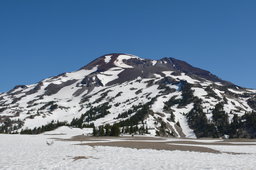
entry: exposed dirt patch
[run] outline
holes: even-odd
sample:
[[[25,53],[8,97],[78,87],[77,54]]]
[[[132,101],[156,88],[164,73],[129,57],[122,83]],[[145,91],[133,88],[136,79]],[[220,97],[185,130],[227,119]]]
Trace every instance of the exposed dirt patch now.
[[[166,140],[164,138],[160,138],[159,136],[159,138],[155,137],[147,137],[139,136],[136,136],[132,137],[121,137],[121,139],[128,140]]]
[[[73,136],[73,137],[69,139],[53,138],[57,140],[68,141],[106,141],[116,139],[121,140],[119,139],[124,140],[166,140],[163,138],[150,137],[136,136],[132,137],[131,135],[130,137],[128,136],[112,137],[107,136],[95,137],[80,135],[78,136]]]
[[[89,156],[75,156],[77,157],[73,157],[74,162],[75,161],[83,159],[88,159],[93,158],[91,159],[96,159],[96,158]]]
[[[234,146],[235,145],[235,146],[239,145],[239,146],[243,145],[241,146],[245,145],[243,146],[248,145],[246,146],[251,145],[256,145],[256,144],[252,144],[244,142],[244,144],[235,144],[231,143],[227,142],[203,142],[197,141],[199,142],[195,141],[172,141],[168,143],[173,144],[186,144],[201,145],[230,145]]]
[[[236,138],[232,139],[226,139],[223,141],[228,142],[256,142],[256,139],[252,139],[240,138]]]
[[[100,146],[121,147],[137,149],[147,149],[164,150],[175,151],[173,150],[186,151],[202,152],[213,153],[218,153],[239,154],[243,153],[223,152],[209,148],[209,145],[230,146],[244,146],[248,145],[255,146],[256,144],[247,142],[256,142],[256,140],[246,139],[235,139],[221,140],[217,141],[212,139],[187,139],[186,138],[178,140],[169,140],[172,138],[157,137],[137,136],[131,137],[133,136],[110,137],[109,136],[101,137],[94,137],[81,135],[79,136],[75,136],[69,139],[65,139],[55,138],[56,140],[67,141],[71,141],[82,142],[76,145],[86,145],[94,147],[95,146]],[[240,143],[231,143],[233,142],[242,142]],[[210,140],[206,142],[205,140]],[[85,159],[84,157],[80,159]]]
[[[80,144],[83,145],[88,145],[93,147],[96,146],[106,146],[121,147],[139,149],[147,149],[164,150],[168,150],[172,151],[176,150],[185,151],[206,152],[211,153],[220,153],[219,151],[212,149],[204,147],[190,146],[186,146],[180,145],[170,144],[163,142],[145,142],[127,141],[120,141],[116,142],[106,142],[96,143]]]
[[[86,141],[106,141],[110,140],[110,138],[100,137],[102,138],[92,137],[80,135],[78,136],[74,136],[68,139],[58,138],[50,138],[53,139],[63,141],[74,141],[76,142],[81,141],[79,142]]]
[[[43,135],[53,136],[51,135],[55,136],[62,135],[67,135],[64,133],[59,133],[57,134],[45,134]]]

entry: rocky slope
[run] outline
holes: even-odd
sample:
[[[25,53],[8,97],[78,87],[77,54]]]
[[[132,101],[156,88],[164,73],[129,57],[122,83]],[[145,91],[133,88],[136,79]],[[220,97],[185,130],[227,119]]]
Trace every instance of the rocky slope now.
[[[122,128],[123,132],[130,133],[148,133],[152,135],[156,135],[182,137],[202,137],[206,136],[217,137],[227,134],[237,137],[255,137],[255,129],[250,127],[249,121],[254,119],[254,111],[256,111],[256,90],[248,89],[237,86],[227,81],[222,80],[209,72],[192,66],[185,62],[172,58],[165,58],[158,60],[143,59],[133,55],[115,53],[102,56],[75,72],[66,73],[53,77],[45,79],[35,84],[17,86],[13,89],[5,93],[0,94],[0,131],[7,133],[15,132],[19,132],[26,129],[33,129],[51,124],[60,125],[64,122],[73,126],[94,126],[118,124]]]

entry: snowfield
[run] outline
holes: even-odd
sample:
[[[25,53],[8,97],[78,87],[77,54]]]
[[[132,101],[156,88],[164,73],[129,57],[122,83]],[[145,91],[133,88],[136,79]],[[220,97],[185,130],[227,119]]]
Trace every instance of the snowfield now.
[[[66,129],[64,128],[58,130],[59,134],[54,133],[50,133],[38,135],[0,135],[0,169],[15,169],[19,170],[38,169],[58,169],[62,170],[69,169],[84,169],[93,170],[118,169],[123,170],[162,169],[168,170],[173,169],[255,169],[256,163],[256,145],[246,146],[236,146],[241,154],[231,154],[223,153],[219,154],[182,151],[173,151],[145,149],[135,149],[115,147],[106,147],[100,146],[92,147],[85,145],[74,145],[82,142],[74,142],[54,140],[49,138],[66,138],[81,132],[76,129],[68,131],[67,135],[63,135]],[[228,147],[224,150],[222,146],[218,147],[217,145],[213,147],[216,149],[232,152],[235,147]],[[170,141],[182,141],[182,139],[170,139]],[[209,140],[202,140],[199,142],[209,142]],[[211,142],[216,142],[219,140],[211,140]],[[244,154],[248,152],[248,148],[250,148],[249,154]],[[47,142],[53,144],[47,146]],[[255,144],[256,142],[249,142]]]

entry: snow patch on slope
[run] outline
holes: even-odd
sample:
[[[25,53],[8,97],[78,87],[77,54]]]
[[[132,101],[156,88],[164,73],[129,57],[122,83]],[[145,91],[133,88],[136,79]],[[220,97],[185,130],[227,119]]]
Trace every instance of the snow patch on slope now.
[[[243,94],[245,92],[243,91],[238,91],[231,89],[227,89],[231,92],[237,94]]]
[[[179,76],[172,75],[173,71],[165,71],[161,72],[164,73],[167,77],[171,77],[176,79],[177,81],[180,80],[184,80],[188,82],[189,83],[193,84],[200,83],[200,81],[194,79],[184,73],[180,73],[182,74]]]
[[[151,62],[153,66],[157,64],[157,60],[152,60],[152,62]]]
[[[111,57],[113,56],[110,55],[105,56],[105,60],[104,58],[105,63],[109,63],[111,61]]]
[[[66,73],[67,78],[71,80],[72,79],[82,79],[86,76],[96,71],[97,71],[98,66],[93,67],[91,70],[83,70],[85,69],[77,71],[76,72]],[[63,79],[62,81],[64,81]]]
[[[191,110],[192,110],[194,104],[192,103],[188,105],[187,106],[182,108],[178,108],[178,105],[176,105],[172,108],[174,111],[175,116],[175,120],[179,122],[183,132],[186,136],[186,137],[191,138],[196,138],[196,137],[192,129],[190,129],[188,125],[187,120],[185,113],[187,113]]]
[[[127,55],[119,55],[115,61],[114,60],[114,64],[118,67],[125,68],[134,68],[132,66],[125,64],[123,60],[128,60],[133,58],[137,58],[138,60],[138,57],[137,56]]]
[[[192,88],[193,91],[194,89],[194,96],[199,96],[197,97],[201,98],[206,95],[209,94],[202,88]]]
[[[120,77],[118,75],[125,69],[121,69],[118,67],[114,67],[104,72],[99,73],[97,76],[101,82],[104,86],[108,83]]]

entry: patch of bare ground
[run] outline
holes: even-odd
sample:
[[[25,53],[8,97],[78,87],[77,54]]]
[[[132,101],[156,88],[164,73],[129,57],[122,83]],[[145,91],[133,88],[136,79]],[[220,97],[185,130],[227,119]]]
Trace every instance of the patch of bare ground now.
[[[199,142],[195,141],[172,141],[168,143],[173,144],[186,144],[201,145],[234,145],[232,146],[236,145],[234,146],[240,145],[238,146],[243,146],[248,145],[246,146],[251,145],[256,145],[256,142],[255,144],[247,143],[245,142],[241,144],[242,143],[238,144],[235,144],[227,142],[229,141],[225,142],[200,142],[200,140],[197,141]]]
[[[89,141],[107,141],[111,139],[112,139],[114,138],[104,137],[98,137],[100,138],[96,137],[93,137],[81,135],[77,136],[74,136],[70,138],[66,139],[60,138],[50,138],[53,139],[63,141],[72,141],[76,142]]]
[[[256,139],[240,138],[235,138],[233,139],[226,139],[223,141],[228,142],[256,142]]]
[[[43,135],[53,136],[51,135],[55,136],[62,135],[67,135],[64,133],[59,133],[57,134],[45,134]]]
[[[105,142],[97,143],[79,144],[82,145],[88,145],[93,147],[96,146],[106,146],[117,147],[121,147],[137,149],[148,149],[163,150],[167,150],[172,151],[176,150],[185,151],[206,152],[211,153],[222,153],[216,150],[205,147],[190,146],[180,145],[171,144],[163,142],[148,142],[124,141],[117,141],[115,142]]]
[[[165,138],[157,137],[147,137],[139,136],[135,136],[133,137],[121,137],[121,139],[130,140],[165,140]]]
[[[134,137],[130,136],[124,136],[116,137],[104,136],[96,137],[80,135],[78,136],[74,136],[68,139],[54,138],[52,138],[52,139],[64,141],[106,141],[115,139],[128,140],[165,140],[164,138],[152,137],[135,136]]]
[[[69,139],[64,139],[62,140],[69,141],[106,141],[110,140],[110,138],[104,137],[100,138],[94,137],[90,137],[81,135],[79,136],[75,136]]]
[[[77,157],[73,157],[74,162],[75,161],[83,159],[88,159],[92,158],[93,159],[97,159],[91,156],[75,156]]]
[[[246,139],[232,139],[216,141],[212,141],[211,142],[212,138],[196,139],[191,139],[191,140],[184,138],[180,140],[169,141],[167,140],[171,138],[157,137],[137,136],[131,137],[133,136],[128,136],[112,137],[106,136],[96,137],[80,135],[79,136],[75,136],[69,139],[65,139],[55,138],[56,140],[67,141],[71,141],[82,142],[76,145],[86,145],[94,147],[95,146],[102,146],[121,147],[139,149],[147,149],[164,150],[175,151],[173,150],[188,151],[201,152],[216,153],[239,154],[243,154],[241,153],[225,152],[221,152],[217,150],[210,148],[206,146],[213,145],[220,145],[218,146],[224,145],[228,146],[229,145],[235,146],[256,145],[256,144],[247,142],[256,142],[256,140]],[[242,142],[240,143],[231,143],[233,142]],[[206,143],[205,140],[210,140]]]

